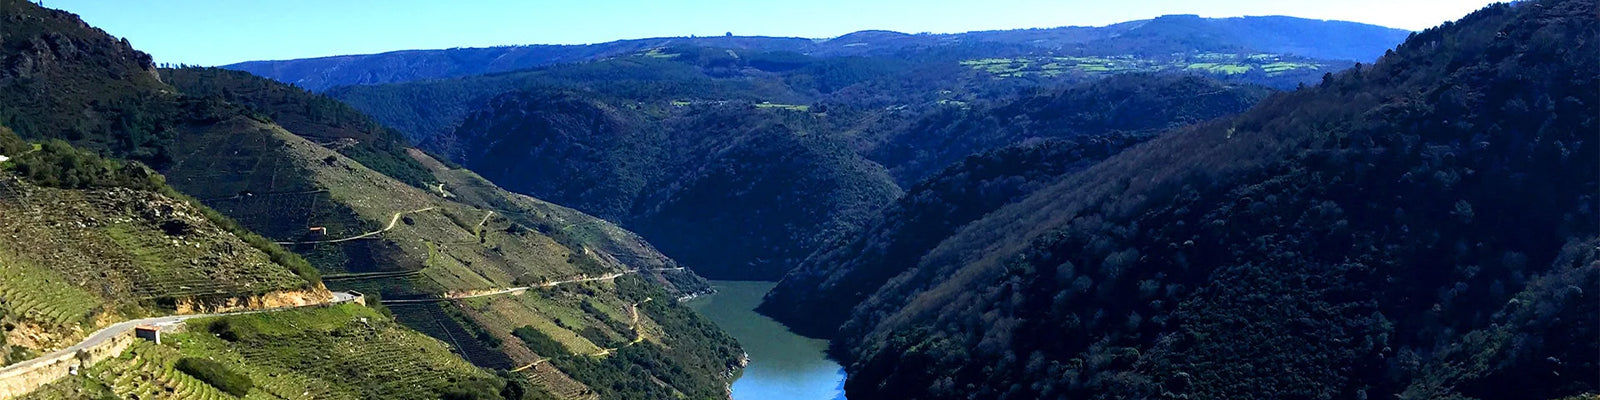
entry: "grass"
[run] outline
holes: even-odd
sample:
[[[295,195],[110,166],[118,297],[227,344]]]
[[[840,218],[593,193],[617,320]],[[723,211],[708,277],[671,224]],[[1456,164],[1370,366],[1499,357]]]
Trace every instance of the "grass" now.
[[[189,332],[169,336],[184,356],[210,359],[255,381],[257,390],[280,398],[354,398],[419,399],[438,398],[438,394],[463,382],[489,379],[489,374],[454,355],[446,344],[405,328],[371,309],[356,304],[190,321]],[[244,333],[238,341],[228,341],[209,333],[208,326],[223,322]]]
[[[88,371],[87,376],[99,382],[120,398],[194,400],[230,399],[235,398],[200,380],[176,369],[176,365],[181,356],[176,350],[144,341],[138,341],[120,356],[97,364]]]
[[[767,102],[755,103],[755,107],[763,109],[780,109],[794,111],[807,112],[810,110],[810,106],[806,105],[779,104]]]
[[[1272,76],[1300,70],[1323,68],[1318,63],[1282,61],[1281,55],[1265,54],[1198,53],[1165,58],[1152,58],[1133,56],[1111,56],[990,58],[961,61],[963,66],[1001,78],[1079,76],[1094,76],[1138,72],[1191,71],[1223,76],[1243,74],[1258,70]]]
[[[1191,63],[1185,68],[1189,70],[1198,70],[1214,74],[1227,75],[1233,75],[1247,73],[1256,67],[1248,65],[1221,63]]]
[[[37,322],[49,326],[70,326],[88,323],[93,314],[104,305],[99,299],[76,286],[68,283],[65,278],[51,270],[36,267],[0,251],[0,298],[7,300],[0,303],[0,315]]]
[[[60,381],[28,396],[29,400],[53,400],[57,398],[171,398],[175,400],[199,400],[293,398],[438,398],[450,390],[493,383],[491,375],[454,356],[443,343],[406,329],[366,306],[345,305],[189,321],[185,333],[166,333],[165,344],[137,341],[121,356],[87,369],[85,374]],[[211,330],[212,325],[226,325],[240,334],[223,339]],[[233,395],[208,384],[208,378],[232,389]]]

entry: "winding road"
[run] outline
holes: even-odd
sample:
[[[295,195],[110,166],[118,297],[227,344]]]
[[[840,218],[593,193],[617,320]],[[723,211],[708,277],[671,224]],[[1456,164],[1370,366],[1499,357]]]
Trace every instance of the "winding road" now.
[[[439,208],[437,207],[428,207],[422,209],[398,212],[393,215],[387,226],[381,229],[350,237],[338,239],[311,241],[301,241],[297,242],[293,241],[279,242],[275,244],[284,245],[336,243],[362,239],[370,237],[392,230],[397,224],[403,215],[431,211]]]
[[[83,340],[66,348],[48,353],[23,362],[0,368],[0,376],[6,376],[13,372],[36,368],[50,360],[55,360],[64,355],[71,354],[96,346],[127,332],[136,327],[145,325],[158,326],[169,326],[184,322],[191,319],[273,312],[297,308],[319,306],[349,302],[355,300],[357,296],[349,292],[332,292],[333,298],[327,302],[308,305],[304,306],[222,313],[177,315],[130,320],[114,324],[91,334]]]

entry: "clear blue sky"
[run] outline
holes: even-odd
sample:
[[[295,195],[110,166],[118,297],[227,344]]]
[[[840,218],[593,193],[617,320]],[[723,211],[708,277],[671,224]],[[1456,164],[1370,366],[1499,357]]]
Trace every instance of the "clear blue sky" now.
[[[1197,14],[1209,17],[1252,15],[1285,15],[1309,18],[1347,20],[1413,30],[1423,29],[1460,17],[1489,3],[1485,0],[802,0],[471,0],[44,0],[45,6],[79,13],[87,22],[128,40],[160,62],[217,65],[250,60],[284,59],[403,50],[525,44],[577,44],[646,37],[734,34],[825,38],[865,29],[944,33],[980,30],[1070,26],[1096,26],[1169,14]]]

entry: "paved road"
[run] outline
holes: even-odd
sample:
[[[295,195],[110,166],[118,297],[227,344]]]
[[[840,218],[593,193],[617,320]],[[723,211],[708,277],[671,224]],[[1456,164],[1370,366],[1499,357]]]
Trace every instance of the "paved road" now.
[[[66,348],[59,350],[16,364],[0,368],[0,375],[4,375],[9,372],[20,370],[36,368],[44,361],[54,359],[61,355],[72,354],[107,341],[136,327],[145,325],[164,326],[174,325],[191,319],[233,315],[238,315],[280,311],[285,309],[270,309],[224,313],[177,315],[142,319],[126,321],[112,325],[95,332],[80,342]],[[333,298],[330,302],[316,304],[307,306],[315,306],[348,302],[357,298],[354,294],[347,292],[333,292]]]

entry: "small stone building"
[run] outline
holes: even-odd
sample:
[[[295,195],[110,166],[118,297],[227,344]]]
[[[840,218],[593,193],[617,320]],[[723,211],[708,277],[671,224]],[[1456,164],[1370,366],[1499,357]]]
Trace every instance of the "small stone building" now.
[[[157,344],[161,344],[161,328],[156,326],[142,325],[134,328],[135,336],[140,339],[148,340]]]

